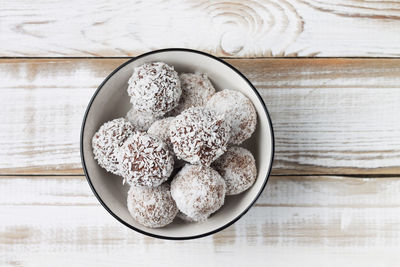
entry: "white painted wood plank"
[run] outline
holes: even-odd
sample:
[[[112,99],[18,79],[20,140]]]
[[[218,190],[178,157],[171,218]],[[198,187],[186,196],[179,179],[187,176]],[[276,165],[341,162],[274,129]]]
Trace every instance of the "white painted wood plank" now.
[[[400,165],[400,117],[395,114],[400,114],[400,88],[356,88],[352,87],[346,88],[310,88],[306,86],[300,89],[292,90],[273,89],[260,91],[272,112],[272,118],[275,126],[277,146],[277,155],[274,167],[278,169],[301,169],[303,165],[318,165],[327,168],[358,168],[373,169],[394,167]]]
[[[202,243],[194,245],[190,242],[184,242],[172,244],[168,243],[154,244],[127,245],[122,248],[109,248],[105,250],[97,250],[93,248],[84,252],[62,252],[62,248],[57,252],[38,251],[34,252],[26,252],[23,260],[12,261],[2,266],[52,267],[57,266],[63,267],[78,266],[94,266],[98,267],[109,266],[160,266],[194,266],[208,266],[212,267],[227,266],[246,266],[250,264],[254,266],[270,266],[329,267],[343,266],[348,267],[360,266],[373,267],[377,266],[394,267],[398,266],[399,257],[397,248],[388,248],[371,250],[365,249],[308,247],[286,246],[279,247],[257,246],[250,246],[245,243],[240,244],[236,243],[215,248]],[[226,246],[230,246],[228,253]]]
[[[0,177],[0,184],[0,260],[0,265],[35,266],[64,266],[68,265],[103,266],[116,265],[127,266],[134,261],[135,266],[156,265],[185,266],[189,263],[194,266],[220,266],[225,264],[242,265],[246,263],[254,265],[265,263],[282,266],[291,266],[300,261],[296,266],[322,266],[336,266],[340,264],[346,266],[396,266],[400,257],[398,253],[398,244],[400,240],[400,178],[360,179],[340,177],[272,177],[265,191],[255,207],[239,221],[227,229],[213,236],[191,241],[180,242],[166,241],[145,237],[130,230],[113,219],[96,201],[84,179],[80,177]]]
[[[294,261],[288,258],[288,254],[295,253],[296,260],[302,260],[314,266],[322,261],[327,262],[324,266],[337,266],[331,261],[336,257],[342,258],[338,262],[353,263],[355,267],[371,261],[376,264],[375,256],[388,256],[380,261],[389,262],[394,266],[398,263],[399,223],[399,209],[368,208],[364,209],[302,208],[275,207],[271,208],[255,208],[244,218],[233,226],[216,235],[198,240],[179,242],[158,240],[143,236],[128,229],[112,219],[101,207],[23,207],[1,208],[13,221],[1,227],[1,261],[18,263],[23,266],[38,266],[39,262],[44,266],[54,266],[57,260],[63,266],[69,263],[87,262],[91,266],[97,264],[101,266],[121,264],[125,266],[134,261],[136,266],[160,265],[164,263],[168,266],[186,266],[185,262],[195,266],[220,266],[229,262],[241,264],[245,262],[255,266],[263,259],[273,264],[281,263],[285,266],[293,266]],[[347,218],[342,226],[342,217]],[[26,216],[34,212],[35,216]]]
[[[274,125],[276,141],[276,151],[273,174],[320,174],[333,173],[342,174],[359,173],[396,174],[400,173],[400,85],[400,61],[384,59],[369,60],[351,59],[284,59],[276,60],[259,59],[255,60],[229,60],[236,66],[253,82],[260,92],[270,111]],[[30,60],[0,60],[0,73],[2,77],[0,88],[0,172],[5,174],[26,173],[58,173],[63,174],[82,173],[79,154],[79,133],[84,111],[94,90],[111,71],[125,60],[121,59],[86,59]]]
[[[293,56],[399,56],[400,3],[396,1],[377,1],[335,0],[331,1],[301,0],[205,1],[154,0],[150,1],[85,1],[84,3],[76,1],[39,2],[6,0],[1,2],[0,17],[0,56],[132,56],[153,49],[171,47],[187,47],[206,51],[221,56],[250,57]]]
[[[6,169],[33,172],[45,172],[49,170],[53,173],[58,171],[72,173],[81,172],[79,149],[80,127],[86,107],[95,89],[108,74],[112,68],[116,67],[119,63],[111,63],[106,69],[100,61],[88,69],[83,61],[66,60],[58,61],[38,60],[30,61],[22,60],[17,63],[5,60],[1,65],[2,80],[0,84],[0,102],[4,112],[0,119],[1,124],[0,129],[0,167]]]

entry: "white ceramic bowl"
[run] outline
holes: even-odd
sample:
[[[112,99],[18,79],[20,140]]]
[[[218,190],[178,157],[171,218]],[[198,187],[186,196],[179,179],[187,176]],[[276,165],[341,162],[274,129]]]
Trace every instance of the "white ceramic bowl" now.
[[[271,121],[265,104],[254,86],[235,68],[221,59],[199,51],[184,49],[164,49],[150,52],[136,57],[121,65],[109,75],[97,89],[88,105],[83,121],[80,140],[82,164],[88,183],[99,201],[112,216],[128,227],[141,233],[154,237],[169,239],[191,239],[206,236],[217,232],[231,225],[247,212],[261,194],[267,182],[270,172],[273,159],[274,147],[273,131]],[[258,116],[258,121],[255,133],[244,144],[253,154],[256,160],[258,175],[256,182],[250,189],[239,195],[226,197],[224,206],[203,223],[183,223],[180,219],[176,218],[173,223],[163,228],[155,229],[147,228],[139,224],[130,216],[126,204],[126,196],[129,186],[122,184],[122,178],[108,173],[97,164],[93,156],[91,144],[92,136],[104,122],[120,117],[124,117],[130,107],[129,97],[127,93],[127,82],[135,67],[151,61],[161,61],[173,66],[179,73],[200,71],[207,74],[217,90],[228,89],[240,91],[248,97],[254,105]]]

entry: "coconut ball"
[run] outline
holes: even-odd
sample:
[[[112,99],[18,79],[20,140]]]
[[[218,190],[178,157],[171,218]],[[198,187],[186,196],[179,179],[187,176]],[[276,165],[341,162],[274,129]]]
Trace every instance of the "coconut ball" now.
[[[234,144],[240,144],[244,141],[250,137],[255,130],[257,122],[257,115],[254,107],[251,101],[245,96],[241,93],[237,91],[229,90],[223,90],[213,95],[207,103],[206,106],[211,109],[215,110],[219,114],[225,114],[227,121],[231,128],[231,135],[229,143]]]
[[[157,117],[152,113],[151,112],[139,111],[133,107],[128,111],[126,115],[126,119],[134,126],[137,131],[147,131],[152,124],[157,120]]]
[[[119,167],[118,152],[120,148],[123,144],[126,139],[134,132],[134,128],[132,124],[123,118],[119,118],[108,122],[104,123],[94,135],[92,139],[92,145],[94,157],[95,159],[101,167],[114,174],[120,175]]]
[[[213,163],[212,166],[224,179],[226,184],[226,195],[235,195],[243,192],[249,188],[253,185],[256,179],[257,175],[256,163],[254,158],[250,151],[244,148],[235,146],[227,149],[226,153],[224,154]]]
[[[174,69],[174,68],[162,62],[152,62],[150,63],[146,63],[134,69],[134,71],[128,82],[129,85],[127,90],[130,97],[132,98],[130,100],[136,110],[148,112],[152,113],[156,116],[161,116],[170,111],[176,107],[180,98],[182,91],[178,74]]]
[[[121,173],[125,181],[134,186],[141,186],[156,187],[168,179],[173,170],[174,161],[173,156],[165,143],[160,140],[145,133],[139,132],[134,132],[125,142],[120,151],[120,159]]]
[[[178,212],[178,209],[171,195],[169,184],[165,183],[157,187],[150,187],[132,186],[128,192],[127,203],[128,209],[132,217],[139,223],[147,227],[154,228],[164,227],[172,222]]]
[[[170,140],[169,134],[169,130],[171,122],[176,118],[172,117],[168,117],[160,120],[155,121],[150,127],[147,131],[148,133],[149,134],[157,137],[167,144],[167,145],[172,151],[172,144]]]
[[[210,98],[215,92],[215,89],[207,75],[202,73],[197,72],[195,73],[184,73],[179,76],[181,84],[182,94],[177,107],[171,111],[171,115],[175,116],[179,114],[183,111],[191,107],[204,106]]]
[[[209,167],[198,165],[192,165],[186,164],[178,174],[174,178],[171,183],[171,194],[181,212],[182,212],[194,221],[204,221],[213,213],[217,211],[224,203],[226,188],[224,179],[214,170]]]
[[[225,152],[230,135],[230,130],[229,126],[225,121],[223,115],[218,115],[212,110],[201,107],[194,107],[186,110],[176,117],[170,126],[170,139],[175,153],[178,159],[182,159],[192,164],[198,164],[208,166],[216,159]]]

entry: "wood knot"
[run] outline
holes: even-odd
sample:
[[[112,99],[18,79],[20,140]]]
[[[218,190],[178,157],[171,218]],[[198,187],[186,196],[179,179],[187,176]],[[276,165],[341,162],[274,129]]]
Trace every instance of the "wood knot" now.
[[[223,52],[229,55],[235,55],[242,51],[244,49],[246,40],[246,34],[242,31],[236,31],[232,30],[226,32],[222,34],[220,41],[220,46]]]

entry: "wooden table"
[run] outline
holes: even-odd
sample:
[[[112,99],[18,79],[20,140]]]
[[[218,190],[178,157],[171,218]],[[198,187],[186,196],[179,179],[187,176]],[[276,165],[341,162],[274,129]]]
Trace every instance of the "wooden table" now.
[[[22,1],[2,0],[0,7],[0,266],[7,266],[342,266],[400,266],[400,58],[400,7],[400,1],[316,0],[213,1],[98,1]],[[227,229],[215,235],[191,241],[164,241],[140,235],[117,222],[98,203],[83,176],[79,153],[79,136],[84,110],[95,89],[113,69],[131,57],[150,50],[167,47],[186,47],[202,50],[223,57],[246,75],[256,86],[270,110],[276,137],[276,152],[271,179],[260,199],[245,217]]]

